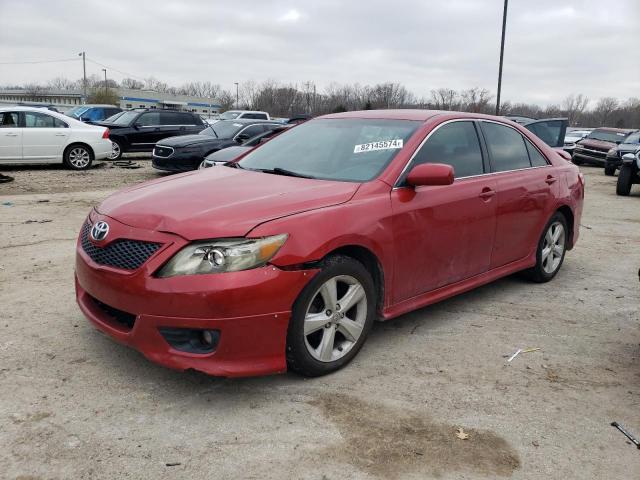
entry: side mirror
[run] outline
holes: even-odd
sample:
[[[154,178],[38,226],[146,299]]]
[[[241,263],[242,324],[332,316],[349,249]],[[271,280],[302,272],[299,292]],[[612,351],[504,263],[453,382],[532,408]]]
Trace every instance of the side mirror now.
[[[136,123],[133,124],[132,127],[137,130],[141,127],[141,124],[140,124],[136,122]]]
[[[250,138],[249,135],[243,133],[236,136],[236,141],[239,143],[241,143],[249,139]]]
[[[454,181],[454,170],[452,166],[445,164],[431,163],[415,165],[409,173],[406,179],[407,184],[416,187],[421,186],[451,185]]]

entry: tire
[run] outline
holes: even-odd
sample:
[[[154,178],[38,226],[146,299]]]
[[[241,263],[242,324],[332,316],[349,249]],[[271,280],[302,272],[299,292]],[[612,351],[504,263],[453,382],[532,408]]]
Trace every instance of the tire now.
[[[616,188],[616,194],[620,196],[629,196],[633,182],[633,170],[632,166],[628,165],[622,165],[618,176]]]
[[[572,163],[574,163],[576,165],[582,165],[583,163],[583,161],[574,157],[572,157]]]
[[[604,170],[605,175],[608,176],[614,176],[617,168],[614,166],[605,165]]]
[[[64,164],[69,168],[73,170],[84,170],[89,169],[93,161],[93,153],[90,148],[85,145],[79,144],[74,144],[67,147],[63,155]]]
[[[112,147],[112,153],[108,158],[108,160],[114,161],[119,160],[122,156],[123,153],[122,146],[119,142],[112,140],[111,139]]]
[[[538,244],[536,251],[536,265],[525,272],[531,281],[541,283],[547,282],[554,278],[561,267],[565,257],[569,231],[566,218],[562,213],[556,212],[546,224]],[[555,238],[556,228],[561,229],[557,239]],[[550,250],[546,250],[550,245],[552,245]]]
[[[294,303],[287,333],[286,357],[288,368],[304,376],[312,377],[324,375],[336,371],[350,362],[357,354],[364,343],[376,317],[376,291],[371,274],[360,262],[348,256],[338,255],[327,258],[322,263],[321,270],[302,291]],[[350,300],[350,305],[343,304]],[[337,304],[332,307],[333,300]]]

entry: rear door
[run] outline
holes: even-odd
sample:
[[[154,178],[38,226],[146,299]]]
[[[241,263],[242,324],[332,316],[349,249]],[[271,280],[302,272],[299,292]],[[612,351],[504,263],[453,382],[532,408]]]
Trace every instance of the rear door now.
[[[529,130],[551,147],[558,148],[562,148],[564,145],[564,140],[568,123],[568,119],[564,118],[552,118],[550,119],[543,119],[523,124],[523,126]]]
[[[45,113],[27,111],[23,113],[23,129],[22,140],[23,160],[31,160],[35,161],[48,160],[61,160],[64,147],[70,134],[70,130],[67,124],[61,120]]]
[[[442,163],[452,165],[454,169],[455,179],[453,184],[445,186],[402,187],[393,189],[391,193],[396,269],[394,280],[395,301],[400,301],[485,272],[489,269],[496,225],[497,201],[495,197],[496,181],[492,175],[484,175],[487,169],[474,122],[465,120],[446,123],[433,132],[415,154],[407,171],[413,166],[422,163]]]
[[[516,129],[510,126],[490,121],[481,121],[482,132],[489,155],[492,173],[497,183],[497,206],[498,210],[495,241],[491,259],[491,269],[496,268],[524,258],[535,249],[542,229],[547,220],[546,216],[557,192],[558,182],[554,169],[540,151]]]
[[[0,114],[0,161],[18,161],[22,159],[22,143],[23,129],[20,128],[18,112],[4,112]]]

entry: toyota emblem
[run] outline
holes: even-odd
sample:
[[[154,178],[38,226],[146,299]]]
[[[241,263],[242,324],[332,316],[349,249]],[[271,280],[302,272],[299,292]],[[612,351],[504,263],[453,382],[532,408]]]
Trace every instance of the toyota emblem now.
[[[105,239],[108,234],[109,230],[109,225],[103,221],[99,221],[92,226],[91,232],[91,236],[93,240],[97,241],[101,241]]]

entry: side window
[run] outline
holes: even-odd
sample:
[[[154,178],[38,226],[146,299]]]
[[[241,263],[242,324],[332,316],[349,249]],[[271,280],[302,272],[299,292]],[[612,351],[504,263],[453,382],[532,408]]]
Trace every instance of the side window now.
[[[525,125],[524,126],[551,147],[555,147],[562,146],[564,136],[561,137],[562,134],[563,120],[546,120],[544,121],[538,121]]]
[[[5,112],[0,115],[0,128],[18,128],[19,126],[18,117],[18,113],[14,112]]]
[[[482,122],[482,128],[489,152],[491,160],[492,172],[498,172],[514,170],[530,167],[529,156],[522,135],[513,128],[494,123],[486,122]]]
[[[431,163],[442,163],[450,165],[454,168],[455,178],[484,174],[482,154],[477,133],[474,124],[468,121],[449,123],[437,129],[429,138],[414,157],[414,164]]]
[[[51,116],[42,113],[30,112],[25,112],[25,127],[30,128],[56,128],[55,121],[54,123],[55,118]]]
[[[186,113],[179,113],[178,115],[180,118],[180,124],[183,125],[197,125],[202,123],[198,123],[199,116],[193,115]]]
[[[531,164],[534,167],[547,166],[548,164],[547,160],[529,140],[525,138],[526,147],[528,151]]]
[[[142,126],[156,126],[160,125],[160,112],[148,112],[140,115],[136,121],[136,123]]]
[[[183,123],[180,114],[171,112],[161,112],[159,117],[161,124],[166,126],[173,125],[180,125]]]
[[[54,127],[57,128],[68,128],[68,125],[63,121],[57,118],[54,118]]]
[[[264,129],[262,125],[251,125],[240,132],[238,133],[247,137],[245,138],[250,138],[264,132]]]

